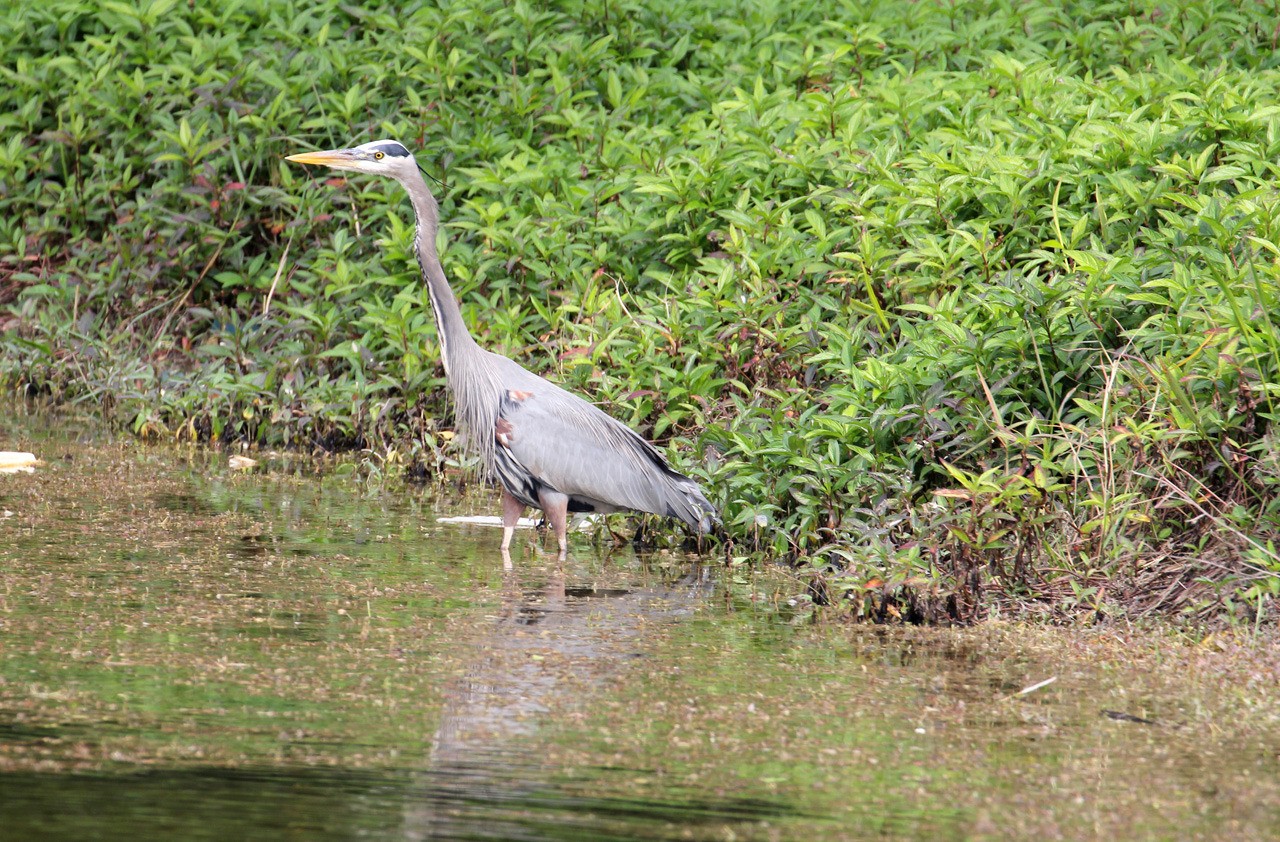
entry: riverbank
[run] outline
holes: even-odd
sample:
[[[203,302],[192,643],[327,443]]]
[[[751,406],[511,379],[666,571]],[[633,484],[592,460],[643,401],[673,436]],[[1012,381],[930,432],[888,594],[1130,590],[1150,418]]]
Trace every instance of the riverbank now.
[[[661,445],[675,468],[700,480],[723,513],[727,533],[715,552],[737,566],[780,561],[801,572],[806,597],[868,620],[962,624],[1009,613],[1050,620],[1167,618],[1218,625],[1272,623],[1280,590],[1280,453],[1272,429],[1280,374],[1280,206],[1274,190],[1277,68],[1272,11],[1254,3],[1225,14],[1212,2],[1137,9],[1125,4],[867,3],[838,10],[747,2],[692,8],[665,0],[618,9],[602,0],[571,11],[482,2],[464,8],[366,11],[334,2],[95,7],[62,0],[0,13],[0,42],[14,69],[0,94],[0,300],[0,384],[9,393],[96,411],[141,438],[363,453],[375,469],[454,487],[471,479],[456,442],[429,310],[412,256],[409,207],[393,187],[374,180],[318,177],[281,161],[290,152],[395,134],[441,183],[444,264],[478,340],[592,399]],[[658,544],[676,547],[682,536],[654,523]]]

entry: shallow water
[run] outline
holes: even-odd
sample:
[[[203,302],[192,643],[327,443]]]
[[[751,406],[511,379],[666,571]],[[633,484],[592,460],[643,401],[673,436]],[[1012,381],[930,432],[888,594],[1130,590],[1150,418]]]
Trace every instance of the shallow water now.
[[[216,451],[147,446],[105,435],[89,421],[52,421],[15,410],[0,415],[0,449],[33,450],[45,461],[34,475],[0,476],[0,839],[667,839],[1274,838],[1280,825],[1280,662],[1266,645],[1117,630],[1049,630],[994,623],[965,632],[850,628],[789,604],[803,588],[780,573],[730,571],[711,560],[608,550],[579,535],[564,565],[522,546],[508,572],[497,550],[498,530],[436,524],[437,515],[496,510],[486,497],[444,505],[419,490],[395,488],[281,457],[265,457],[254,473],[235,472]]]

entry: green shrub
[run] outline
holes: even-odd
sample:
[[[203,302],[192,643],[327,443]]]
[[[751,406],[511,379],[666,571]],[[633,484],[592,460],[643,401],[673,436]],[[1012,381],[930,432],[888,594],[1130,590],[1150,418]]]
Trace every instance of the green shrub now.
[[[477,3],[367,10],[336,2],[52,3],[1,12],[0,163],[0,379],[11,389],[95,404],[139,433],[314,447],[400,448],[432,472],[448,463],[439,433],[451,424],[429,312],[413,260],[411,211],[395,184],[310,173],[280,161],[288,152],[396,135],[441,182],[447,269],[480,342],[586,393],[666,448],[675,465],[707,482],[735,548],[810,566],[817,594],[848,601],[862,616],[969,619],[1008,601],[1062,615],[1165,609],[1266,613],[1275,599],[1278,459],[1273,431],[1279,364],[1280,203],[1273,188],[1280,135],[1273,9],[1262,4],[887,2],[824,4],[630,2]]]

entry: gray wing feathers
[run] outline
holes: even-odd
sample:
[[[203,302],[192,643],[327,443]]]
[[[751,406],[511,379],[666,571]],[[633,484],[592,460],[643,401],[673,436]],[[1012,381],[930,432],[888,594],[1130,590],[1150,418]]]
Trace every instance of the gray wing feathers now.
[[[506,430],[505,443],[500,436],[499,443],[534,479],[570,497],[596,504],[599,509],[624,508],[678,518],[701,532],[709,532],[717,514],[696,482],[670,469],[659,452],[636,433],[586,401],[512,364],[518,372],[504,371],[508,392],[501,404],[499,426]]]

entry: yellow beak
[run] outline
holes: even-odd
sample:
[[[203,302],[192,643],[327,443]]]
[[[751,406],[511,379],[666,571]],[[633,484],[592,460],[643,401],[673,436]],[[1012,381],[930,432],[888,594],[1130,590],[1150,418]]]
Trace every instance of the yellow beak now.
[[[302,164],[323,165],[334,167],[350,166],[353,162],[353,157],[348,150],[332,150],[297,154],[286,156],[285,160]]]

